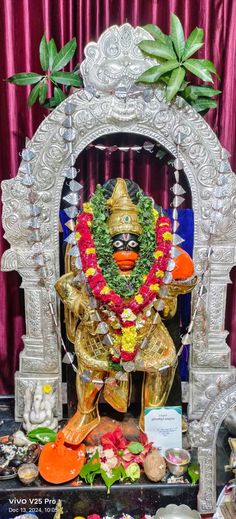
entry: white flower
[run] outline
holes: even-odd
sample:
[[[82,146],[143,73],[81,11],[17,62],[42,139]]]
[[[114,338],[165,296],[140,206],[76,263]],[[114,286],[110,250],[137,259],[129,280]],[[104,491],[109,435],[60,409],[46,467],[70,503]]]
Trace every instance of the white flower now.
[[[114,453],[113,449],[106,449],[103,451],[103,455],[108,459],[112,458],[114,457]]]
[[[108,465],[109,469],[115,468],[117,464],[117,460],[116,457],[114,457],[109,459],[108,459],[106,463]]]
[[[127,308],[122,312],[121,316],[123,320],[135,321],[136,320],[136,316],[132,311],[131,309]]]

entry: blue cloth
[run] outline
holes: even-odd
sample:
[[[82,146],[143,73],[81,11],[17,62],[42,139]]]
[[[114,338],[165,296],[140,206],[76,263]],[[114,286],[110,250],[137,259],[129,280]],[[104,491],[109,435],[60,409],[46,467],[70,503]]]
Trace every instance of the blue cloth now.
[[[182,237],[185,241],[180,244],[180,247],[184,249],[191,257],[193,256],[194,236],[194,214],[192,209],[178,209],[178,220],[180,225],[177,231],[177,234]],[[186,329],[189,324],[191,317],[191,294],[180,295],[179,298],[180,326],[181,330],[181,335],[184,335],[186,333]],[[181,380],[186,382],[188,379],[188,371],[189,349],[188,345],[184,347],[179,363]],[[167,209],[167,213],[173,224],[172,213],[173,209]]]

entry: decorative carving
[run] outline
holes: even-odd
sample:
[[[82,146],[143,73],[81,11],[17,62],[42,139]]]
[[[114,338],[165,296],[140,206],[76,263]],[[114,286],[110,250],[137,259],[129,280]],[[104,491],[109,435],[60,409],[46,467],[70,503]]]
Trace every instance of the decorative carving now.
[[[208,370],[192,369],[190,375],[190,411],[191,418],[196,419],[201,418],[204,411],[211,401],[212,401],[229,385],[234,383],[236,378],[236,372],[235,368],[225,369],[221,368]]]
[[[148,39],[153,40],[152,36],[140,27],[134,28],[127,23],[120,27],[116,26],[112,26],[102,34],[97,43],[89,43],[84,50],[86,58],[81,65],[81,70],[83,77],[85,87],[94,87],[96,90],[106,92],[120,88],[128,90],[134,85],[136,79],[148,68],[156,64],[156,61],[149,58],[145,58],[137,46],[140,41],[144,39]]]
[[[189,434],[191,446],[198,448],[198,458],[200,465],[200,481],[198,499],[198,509],[201,514],[209,514],[215,512],[216,500],[216,442],[219,429],[221,424],[227,415],[236,405],[236,383],[224,389],[209,405],[206,409],[200,421],[194,421],[190,423]]]

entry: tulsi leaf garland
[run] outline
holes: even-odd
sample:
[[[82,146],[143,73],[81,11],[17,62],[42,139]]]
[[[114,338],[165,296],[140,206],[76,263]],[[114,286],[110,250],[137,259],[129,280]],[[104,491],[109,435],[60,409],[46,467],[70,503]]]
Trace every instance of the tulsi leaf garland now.
[[[106,200],[102,187],[98,185],[91,201],[94,218],[91,227],[99,265],[110,288],[123,298],[132,297],[137,291],[143,282],[143,278],[149,271],[153,263],[153,256],[155,249],[155,217],[158,213],[153,208],[153,203],[150,197],[144,195],[141,190],[136,194],[139,200],[137,205],[138,211],[139,221],[143,230],[142,234],[139,238],[140,245],[139,258],[130,276],[122,276],[116,263],[113,258],[113,253],[112,240],[106,222],[107,213]]]

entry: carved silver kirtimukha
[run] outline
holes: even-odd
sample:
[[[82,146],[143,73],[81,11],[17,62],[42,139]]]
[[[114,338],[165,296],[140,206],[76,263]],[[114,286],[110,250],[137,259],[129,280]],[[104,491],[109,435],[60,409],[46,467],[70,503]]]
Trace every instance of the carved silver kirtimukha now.
[[[199,295],[197,286],[192,302],[198,301],[192,336],[190,380],[189,418],[199,419],[206,408],[235,377],[235,371],[230,364],[230,350],[226,342],[225,317],[226,292],[230,270],[236,262],[235,234],[236,230],[236,180],[228,160],[228,152],[222,148],[215,134],[201,116],[180,97],[168,104],[165,100],[163,89],[138,86],[136,81],[143,71],[157,62],[144,57],[136,45],[140,40],[152,37],[144,30],[126,24],[120,27],[113,26],[102,35],[97,43],[90,43],[85,49],[85,59],[81,66],[85,89],[75,92],[69,97],[74,110],[70,117],[73,130],[73,153],[76,157],[88,145],[101,136],[123,132],[141,135],[154,140],[181,161],[191,189],[194,218],[194,261],[199,279],[204,273],[204,286]],[[58,216],[65,170],[72,166],[69,149],[65,142],[65,110],[67,100],[53,110],[43,122],[27,146],[29,156],[22,157],[22,161],[16,178],[3,182],[3,222],[6,238],[11,246],[2,257],[2,267],[4,271],[16,270],[20,273],[25,294],[26,322],[26,334],[23,338],[25,348],[20,357],[20,368],[16,375],[16,419],[21,421],[23,405],[23,388],[31,381],[45,380],[58,386],[58,416],[61,417],[61,357],[52,309],[59,319],[59,310],[54,291],[54,284],[59,275],[59,251]],[[40,241],[38,247],[43,249],[44,263],[42,267],[47,270],[47,286],[41,286],[39,269],[35,268],[30,241],[30,232],[35,238],[40,230]],[[34,229],[29,230],[30,209],[29,188],[35,195],[34,204],[40,207],[40,215],[33,221]],[[47,303],[50,294],[50,309]]]

